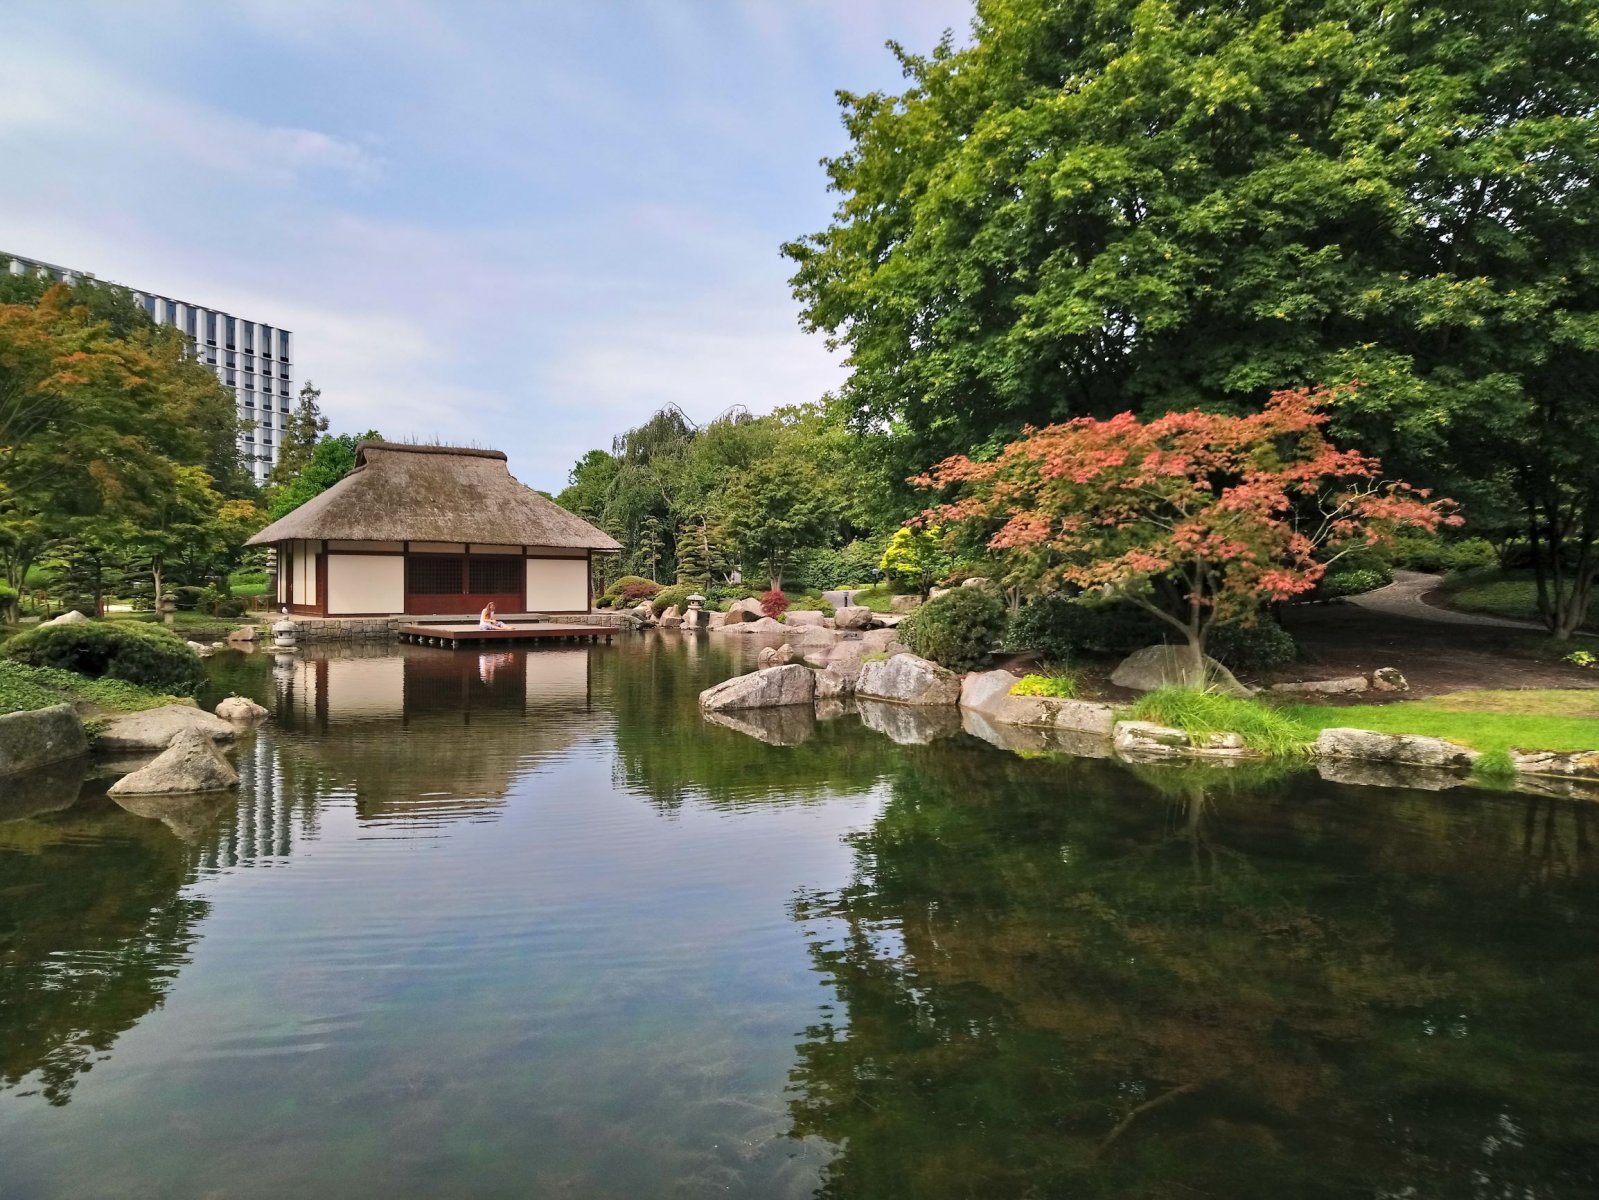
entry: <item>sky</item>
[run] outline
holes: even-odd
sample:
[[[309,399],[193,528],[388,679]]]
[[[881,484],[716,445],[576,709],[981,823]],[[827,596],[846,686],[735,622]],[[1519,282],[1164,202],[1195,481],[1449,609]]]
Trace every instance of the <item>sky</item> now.
[[[260,0],[186,1],[7,0],[0,12],[0,248],[294,331],[296,384],[315,381],[334,431],[500,447],[523,482],[558,491],[575,459],[672,401],[700,423],[739,403],[757,412],[816,399],[842,381],[842,366],[818,336],[801,330],[780,244],[824,227],[835,203],[818,160],[846,148],[834,91],[902,90],[904,83],[886,40],[926,52],[946,28],[967,35],[971,0]]]

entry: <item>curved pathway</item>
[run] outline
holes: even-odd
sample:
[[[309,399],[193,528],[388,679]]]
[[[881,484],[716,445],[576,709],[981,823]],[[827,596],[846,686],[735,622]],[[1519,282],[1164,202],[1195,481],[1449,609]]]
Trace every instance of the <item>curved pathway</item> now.
[[[849,606],[853,603],[853,598],[865,589],[854,589],[852,590],[829,590],[822,593],[823,599],[837,608]]]
[[[1441,582],[1439,575],[1396,569],[1393,573],[1393,582],[1386,587],[1348,598],[1349,603],[1379,614],[1450,624],[1525,630],[1545,632],[1545,627],[1537,623],[1439,608],[1424,601],[1422,597],[1438,588]]]

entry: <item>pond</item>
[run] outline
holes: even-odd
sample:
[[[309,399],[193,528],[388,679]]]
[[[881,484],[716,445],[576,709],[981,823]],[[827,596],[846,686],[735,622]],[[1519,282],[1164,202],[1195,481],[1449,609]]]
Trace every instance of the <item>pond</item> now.
[[[724,640],[649,635],[606,646],[478,653],[409,648],[212,659],[214,691],[253,694],[274,719],[240,744],[237,802],[141,816],[117,806],[93,778],[49,804],[0,806],[0,1197],[37,1197],[916,1197],[1578,1197],[1599,1194],[1599,812],[1565,800],[1464,789],[1444,793],[1347,787],[1305,773],[1142,768],[1048,753],[1010,753],[948,727],[926,744],[901,744],[849,714],[756,737],[702,720],[695,695],[741,666]]]

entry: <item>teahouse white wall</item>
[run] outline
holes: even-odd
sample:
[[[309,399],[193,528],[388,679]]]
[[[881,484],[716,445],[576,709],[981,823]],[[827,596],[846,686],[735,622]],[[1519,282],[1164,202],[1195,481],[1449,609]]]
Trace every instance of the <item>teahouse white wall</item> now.
[[[330,553],[327,562],[328,615],[363,614],[399,614],[405,611],[404,581],[405,577],[405,559],[399,555]]]

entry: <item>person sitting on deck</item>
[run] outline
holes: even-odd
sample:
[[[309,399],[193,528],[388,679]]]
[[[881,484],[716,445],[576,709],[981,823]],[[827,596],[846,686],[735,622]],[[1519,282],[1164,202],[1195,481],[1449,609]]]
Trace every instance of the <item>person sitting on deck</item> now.
[[[502,630],[507,628],[506,624],[496,618],[494,604],[491,600],[480,613],[479,630]]]

